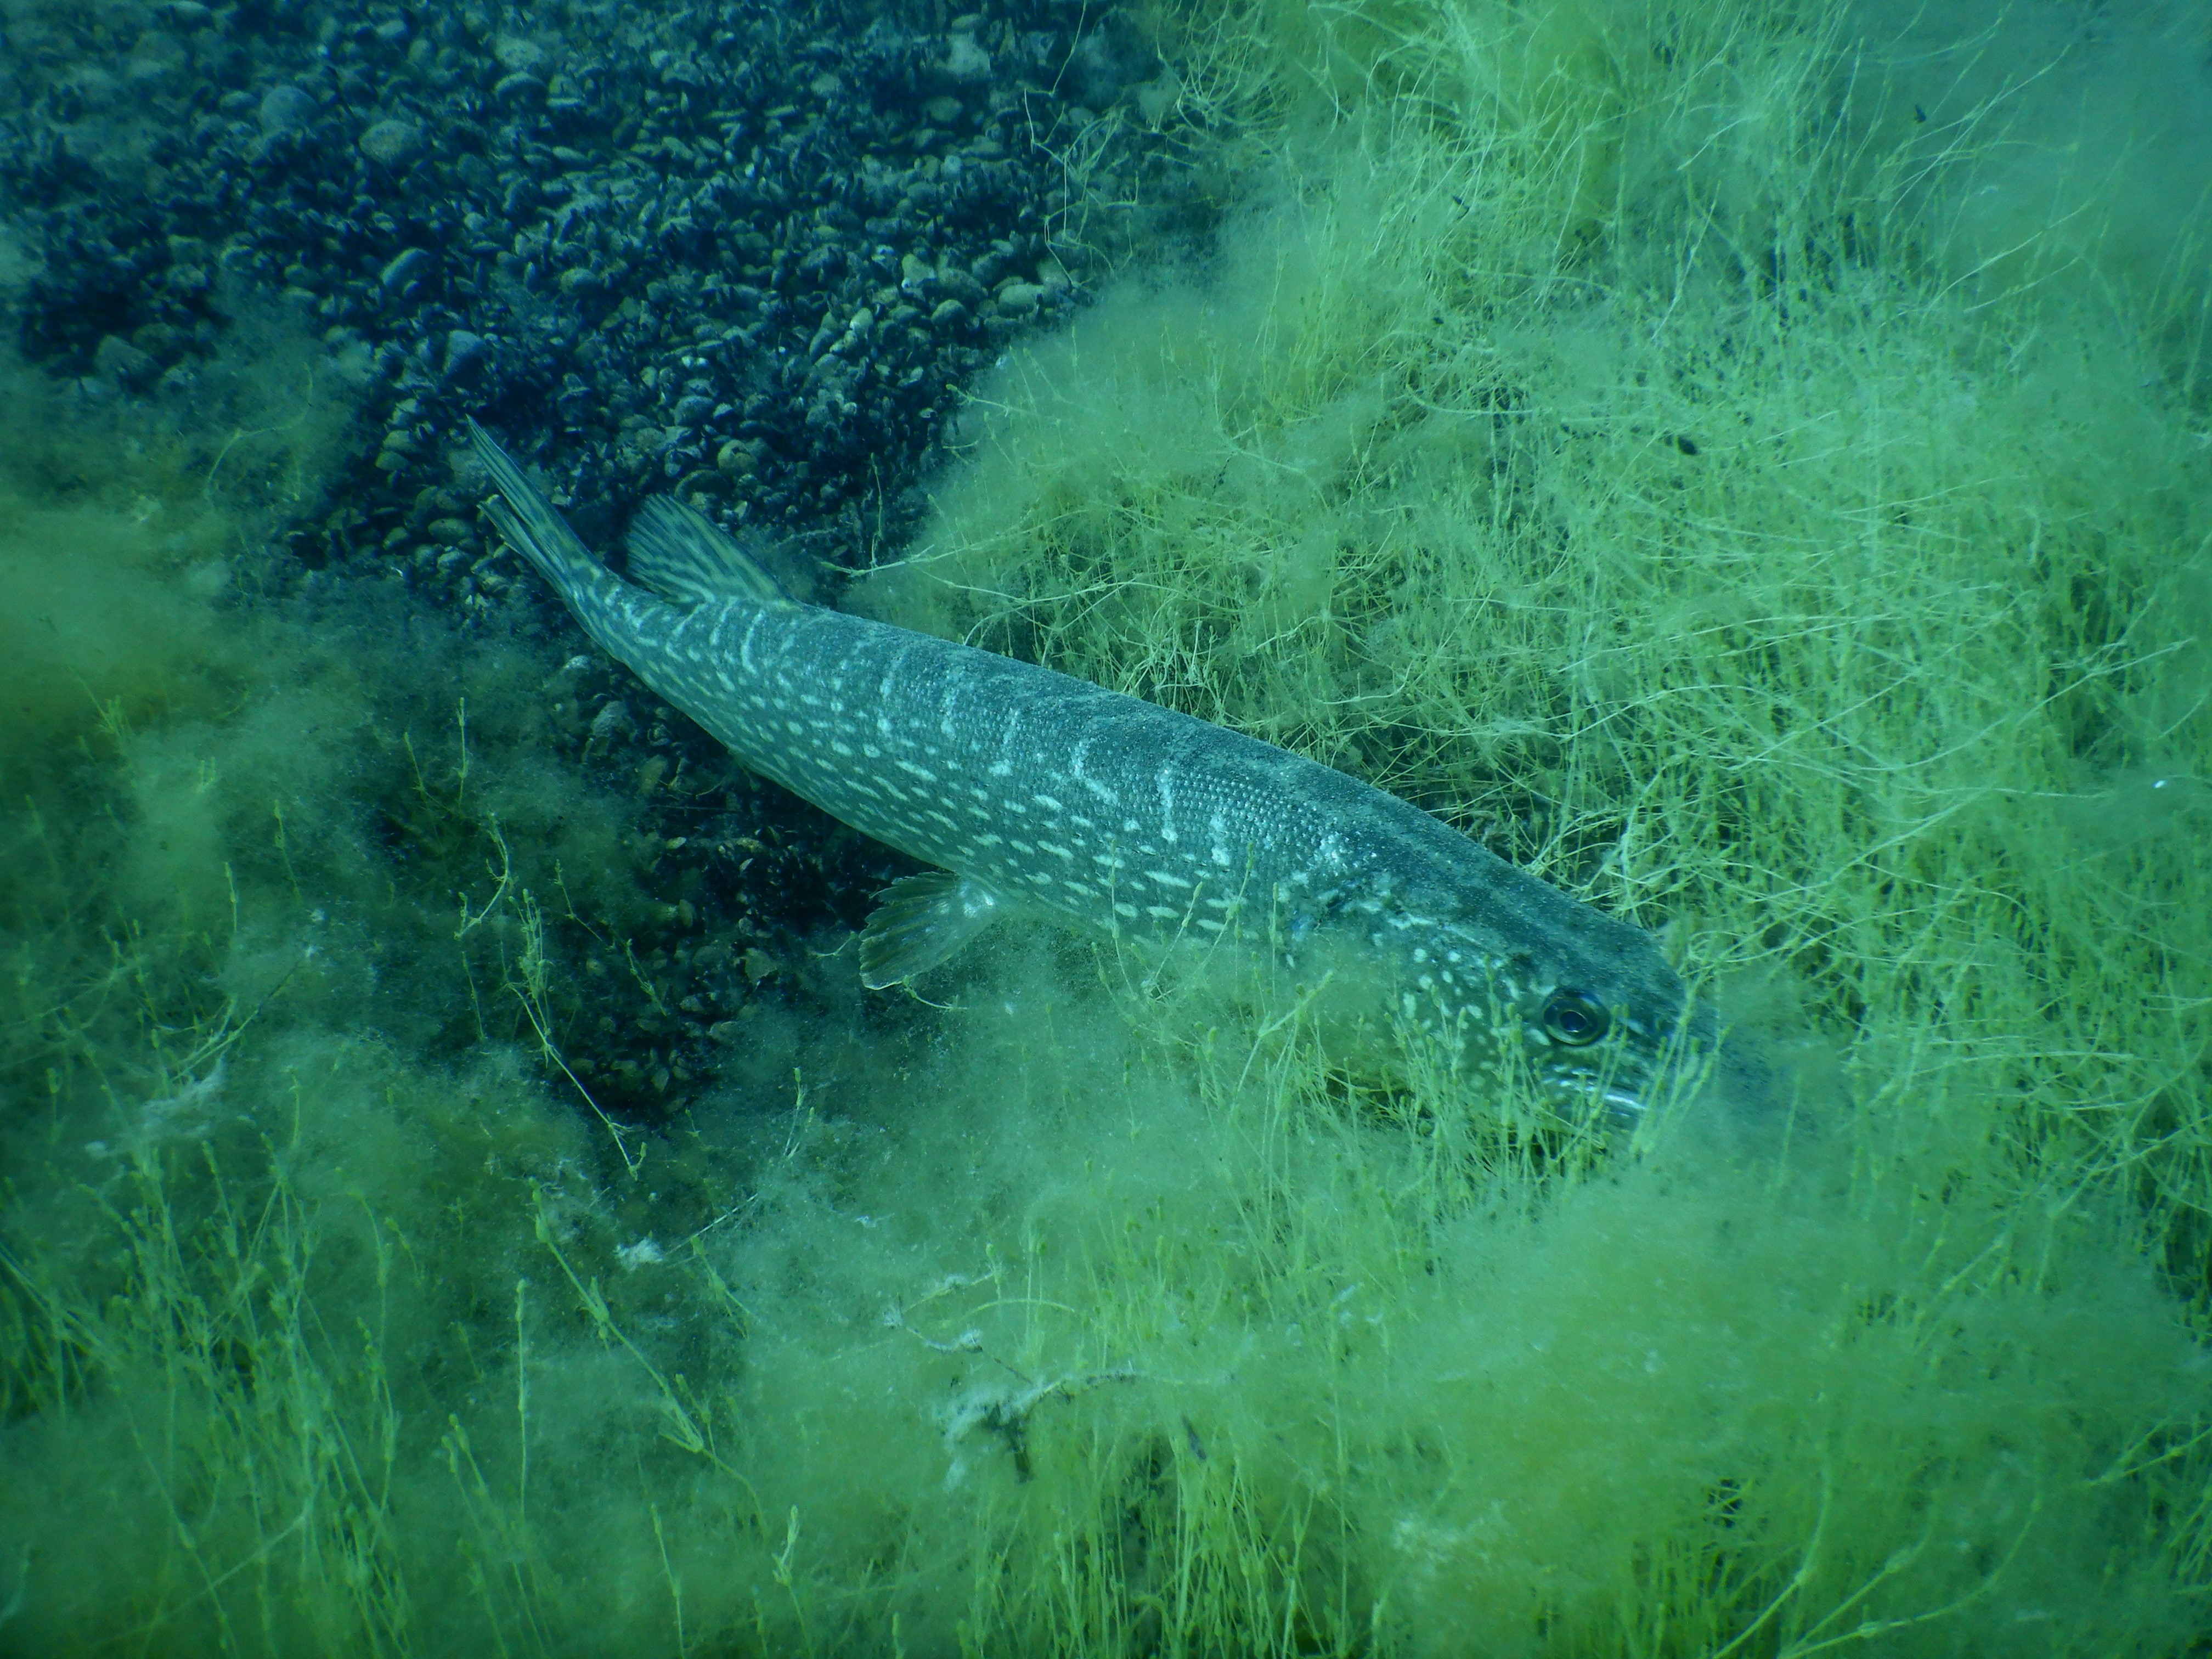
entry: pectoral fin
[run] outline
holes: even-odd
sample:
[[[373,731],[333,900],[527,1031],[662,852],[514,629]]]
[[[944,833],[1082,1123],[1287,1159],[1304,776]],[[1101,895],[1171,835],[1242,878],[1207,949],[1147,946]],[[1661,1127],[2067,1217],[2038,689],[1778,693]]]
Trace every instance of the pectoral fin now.
[[[858,939],[861,980],[871,989],[880,989],[907,981],[948,959],[1007,911],[1000,896],[980,882],[948,872],[932,872],[900,879],[884,890]]]

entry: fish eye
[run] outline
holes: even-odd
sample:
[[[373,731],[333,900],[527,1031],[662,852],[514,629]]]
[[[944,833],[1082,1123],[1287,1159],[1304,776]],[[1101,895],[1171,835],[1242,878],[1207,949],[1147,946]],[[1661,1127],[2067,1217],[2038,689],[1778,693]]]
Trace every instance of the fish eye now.
[[[1605,1007],[1588,994],[1577,990],[1563,988],[1554,992],[1545,1003],[1541,1016],[1544,1030],[1555,1041],[1569,1047],[1585,1047],[1601,1040],[1610,1027],[1610,1017]]]

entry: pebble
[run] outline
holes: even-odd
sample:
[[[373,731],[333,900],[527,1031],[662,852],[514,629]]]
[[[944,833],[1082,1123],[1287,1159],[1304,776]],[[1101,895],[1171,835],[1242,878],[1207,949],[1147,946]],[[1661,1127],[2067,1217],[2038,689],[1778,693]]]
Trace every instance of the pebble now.
[[[951,78],[962,84],[973,85],[988,81],[991,76],[992,62],[989,53],[982,48],[972,33],[957,31],[949,37],[944,70]]]
[[[445,372],[449,378],[468,374],[483,367],[492,350],[491,343],[482,336],[465,330],[453,330],[447,335],[445,354]]]
[[[269,90],[258,104],[258,120],[264,136],[274,139],[300,130],[310,122],[318,110],[315,100],[297,85],[284,82]]]
[[[373,124],[362,132],[357,143],[362,153],[372,161],[386,167],[396,166],[411,156],[422,145],[422,131],[409,122],[388,118]]]
[[[625,703],[618,700],[610,700],[599,711],[591,724],[590,735],[593,744],[605,744],[623,735],[633,734],[636,729],[635,721]]]
[[[405,289],[425,276],[435,262],[427,251],[418,247],[410,247],[390,260],[380,272],[379,283],[384,289],[395,291]]]
[[[538,74],[548,63],[548,54],[541,46],[526,37],[507,34],[500,36],[495,43],[493,56],[501,67],[512,74]]]
[[[158,366],[155,358],[127,340],[112,334],[102,338],[94,352],[94,365],[97,374],[127,388],[143,384],[155,373]]]

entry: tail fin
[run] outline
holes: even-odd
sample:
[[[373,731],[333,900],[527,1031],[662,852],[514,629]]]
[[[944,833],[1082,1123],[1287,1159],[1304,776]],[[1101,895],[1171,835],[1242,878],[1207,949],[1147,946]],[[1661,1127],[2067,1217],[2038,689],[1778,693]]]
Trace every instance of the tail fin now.
[[[474,452],[503,498],[487,501],[484,507],[504,538],[523,554],[572,605],[578,596],[614,579],[576,536],[544,495],[482,427],[471,419],[470,429]]]

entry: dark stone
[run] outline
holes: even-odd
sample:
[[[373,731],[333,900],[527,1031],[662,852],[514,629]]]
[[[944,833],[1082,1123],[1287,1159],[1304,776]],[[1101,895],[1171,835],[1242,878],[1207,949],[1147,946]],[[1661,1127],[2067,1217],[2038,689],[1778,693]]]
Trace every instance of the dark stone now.
[[[260,100],[258,111],[262,134],[271,139],[285,136],[308,125],[317,112],[316,100],[299,86],[286,82],[270,89]]]
[[[479,374],[487,366],[494,350],[490,343],[480,335],[465,330],[453,330],[446,337],[445,372],[448,380],[459,380]]]
[[[361,152],[371,161],[386,167],[397,166],[411,157],[422,146],[421,129],[406,121],[389,119],[374,123],[362,132],[357,143]]]
[[[126,388],[140,387],[152,378],[159,368],[156,359],[131,342],[111,334],[100,342],[94,354],[94,366],[98,374]]]
[[[432,255],[420,247],[410,247],[396,255],[383,267],[379,276],[380,285],[386,290],[403,294],[409,291],[428,273],[435,263]]]

